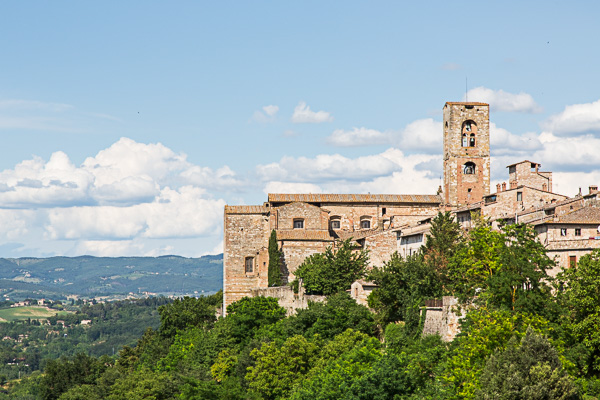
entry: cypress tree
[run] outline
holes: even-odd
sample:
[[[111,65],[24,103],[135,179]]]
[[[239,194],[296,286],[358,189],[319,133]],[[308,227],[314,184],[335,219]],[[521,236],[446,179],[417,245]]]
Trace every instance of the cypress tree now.
[[[282,284],[281,263],[281,252],[278,247],[276,232],[275,230],[272,230],[271,235],[269,240],[268,251],[269,255],[268,276],[268,287],[279,286]]]

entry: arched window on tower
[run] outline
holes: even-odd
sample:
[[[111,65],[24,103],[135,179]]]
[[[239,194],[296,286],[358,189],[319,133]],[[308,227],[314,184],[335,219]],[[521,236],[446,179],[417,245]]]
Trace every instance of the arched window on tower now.
[[[462,135],[462,147],[468,147],[468,138],[466,134],[464,132]]]
[[[475,134],[473,133],[470,134],[469,143],[469,147],[475,147]]]
[[[468,162],[464,164],[463,173],[467,175],[474,174],[475,174],[475,164],[472,162]]]
[[[471,120],[463,121],[461,132],[462,136],[461,139],[462,139],[461,143],[462,147],[475,147],[476,142],[475,137],[477,133],[477,126],[475,122]]]

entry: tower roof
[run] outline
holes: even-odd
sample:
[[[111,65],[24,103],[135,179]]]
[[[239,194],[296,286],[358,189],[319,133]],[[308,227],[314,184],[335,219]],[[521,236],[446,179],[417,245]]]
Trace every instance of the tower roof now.
[[[483,106],[489,106],[489,104],[488,103],[476,102],[446,102],[447,105],[464,105]]]

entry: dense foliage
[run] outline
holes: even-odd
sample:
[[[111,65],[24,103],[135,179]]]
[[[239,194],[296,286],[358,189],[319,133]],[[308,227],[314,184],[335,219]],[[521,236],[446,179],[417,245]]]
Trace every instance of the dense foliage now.
[[[330,295],[350,289],[351,284],[355,281],[361,279],[365,276],[369,258],[367,250],[361,250],[355,251],[350,238],[340,243],[339,247],[335,248],[329,246],[324,253],[318,253],[307,257],[295,272],[296,278],[294,285],[298,287],[300,279],[306,292],[311,294]]]
[[[273,298],[245,298],[227,307],[228,317],[215,319],[214,312],[220,305],[220,295],[191,299],[185,298],[160,307],[161,326],[146,330],[134,347],[124,346],[114,358],[78,354],[47,362],[43,375],[35,374],[9,383],[7,399],[130,399],[269,399],[321,400],[338,399],[367,400],[402,399],[599,399],[600,389],[598,316],[600,312],[600,250],[582,258],[579,264],[555,280],[545,273],[552,263],[530,229],[523,225],[512,225],[495,232],[483,221],[463,237],[448,214],[440,214],[434,221],[437,227],[420,254],[405,259],[396,255],[369,275],[379,285],[368,299],[372,310],[358,304],[344,291],[348,283],[335,277],[336,286],[326,285],[319,277],[311,288],[328,294],[326,302],[317,302],[289,317]],[[423,300],[444,295],[460,297],[461,333],[449,344],[437,336],[422,336]],[[327,262],[330,277],[347,274],[347,259],[363,263],[365,255],[346,244],[346,253],[332,252],[308,260],[322,271]]]
[[[282,283],[282,278],[281,265],[282,255],[278,245],[276,231],[273,229],[271,233],[268,245],[269,262],[268,267],[268,287],[280,286]]]

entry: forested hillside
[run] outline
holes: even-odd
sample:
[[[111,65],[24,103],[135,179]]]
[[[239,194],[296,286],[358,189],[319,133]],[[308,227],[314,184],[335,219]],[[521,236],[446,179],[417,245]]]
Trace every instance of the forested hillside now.
[[[342,250],[307,258],[300,272],[313,293],[328,293],[327,303],[313,303],[289,317],[273,298],[245,298],[227,307],[228,317],[216,319],[215,312],[222,300],[220,294],[198,298],[184,298],[159,307],[160,326],[145,332],[134,347],[124,346],[115,357],[93,357],[84,353],[47,362],[43,374],[37,373],[8,384],[5,398],[54,400],[209,399],[379,400],[402,399],[597,399],[600,392],[600,251],[581,258],[579,264],[553,279],[545,273],[553,265],[528,225],[509,225],[495,232],[483,220],[465,236],[449,214],[441,214],[433,220],[432,232],[420,254],[404,259],[395,255],[386,265],[369,272],[360,267],[369,253],[347,251],[351,242],[343,242]],[[458,296],[463,312],[462,331],[452,343],[443,343],[438,336],[422,336],[424,300],[445,295]],[[348,276],[370,279],[379,284],[368,300],[372,310],[358,304],[346,294]]]
[[[87,297],[125,295],[129,293],[139,294],[150,293],[154,295],[177,296],[213,293],[222,288],[222,255],[197,258],[187,258],[176,256],[148,257],[94,257],[90,256],[68,257],[0,259],[0,293],[6,298],[15,301],[31,298],[65,299],[68,294]]]

